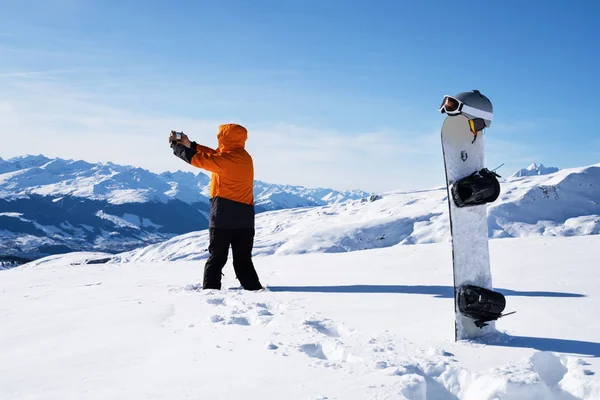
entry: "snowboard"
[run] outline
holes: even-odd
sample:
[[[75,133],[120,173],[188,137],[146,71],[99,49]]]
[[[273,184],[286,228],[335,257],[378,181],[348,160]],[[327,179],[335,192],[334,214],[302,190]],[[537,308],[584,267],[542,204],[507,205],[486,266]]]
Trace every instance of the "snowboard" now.
[[[489,258],[487,208],[486,204],[464,207],[458,207],[453,199],[451,189],[455,182],[471,174],[484,168],[484,138],[483,131],[474,136],[469,125],[469,120],[465,115],[446,116],[441,132],[441,136],[447,187],[450,222],[453,264],[455,323],[455,340],[460,340],[476,338],[495,332],[495,321],[488,321],[483,325],[474,317],[460,311],[465,308],[460,306],[460,295],[465,296],[465,288],[480,288],[483,293],[485,289],[492,290],[492,279]]]

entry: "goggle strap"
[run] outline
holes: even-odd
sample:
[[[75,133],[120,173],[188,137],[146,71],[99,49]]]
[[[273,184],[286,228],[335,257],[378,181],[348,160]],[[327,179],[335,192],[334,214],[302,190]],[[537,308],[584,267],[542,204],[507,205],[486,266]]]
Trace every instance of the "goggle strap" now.
[[[493,119],[493,113],[488,112],[471,107],[463,103],[462,102],[462,107],[461,111],[468,114],[479,118],[486,119],[490,121]]]

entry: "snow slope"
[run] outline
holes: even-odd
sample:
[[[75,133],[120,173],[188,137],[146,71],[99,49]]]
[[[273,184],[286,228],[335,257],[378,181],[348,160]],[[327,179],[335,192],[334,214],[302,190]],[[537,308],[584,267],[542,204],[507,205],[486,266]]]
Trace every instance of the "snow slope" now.
[[[491,261],[495,287],[507,296],[507,310],[518,312],[497,322],[500,334],[474,342],[453,342],[453,311],[450,243],[391,247],[348,253],[257,256],[255,264],[267,291],[249,292],[239,290],[230,263],[225,267],[224,291],[199,291],[203,262],[186,261],[83,265],[84,260],[101,258],[103,254],[78,253],[51,257],[0,273],[0,397],[4,400],[55,399],[321,399],[490,400],[494,399],[531,400],[600,399],[600,320],[594,316],[600,308],[599,236],[576,237],[536,237],[490,241]]]
[[[270,255],[297,254],[317,252],[342,252],[387,247],[399,244],[420,244],[448,242],[450,237],[445,187],[431,190],[407,192],[392,192],[364,199],[319,207],[282,210],[258,215],[256,221],[255,255]],[[537,236],[563,236],[596,235],[600,233],[600,164],[582,168],[565,169],[553,174],[537,176],[510,178],[503,182],[501,194],[498,200],[488,206],[489,237],[502,238]],[[207,257],[208,231],[199,231],[175,237],[167,241],[118,255],[115,260],[156,261],[203,259]]]

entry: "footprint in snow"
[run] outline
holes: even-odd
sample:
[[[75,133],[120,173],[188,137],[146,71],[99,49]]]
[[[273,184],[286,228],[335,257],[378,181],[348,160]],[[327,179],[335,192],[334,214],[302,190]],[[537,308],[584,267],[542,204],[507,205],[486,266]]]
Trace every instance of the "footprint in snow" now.
[[[202,289],[202,285],[200,284],[190,284],[183,286],[182,290],[183,289],[185,291],[201,291]]]
[[[268,350],[275,350],[279,348],[280,347],[275,344],[271,342],[268,342],[265,347]]]
[[[231,325],[240,325],[247,326],[251,325],[249,320],[244,316],[231,315],[226,321],[226,324]]]
[[[306,354],[308,356],[312,358],[316,358],[322,360],[327,360],[327,358],[323,351],[322,347],[320,343],[310,343],[308,344],[304,344],[300,345],[298,349],[302,352]]]
[[[220,315],[214,315],[210,317],[210,321],[214,323],[224,322],[224,318]]]
[[[255,313],[250,311],[237,308],[232,308],[227,316],[218,315],[214,315],[209,319],[214,323],[221,323],[227,325],[239,325],[243,326],[258,325],[267,325],[271,320],[273,316],[268,310],[259,310]]]
[[[226,305],[226,303],[225,298],[221,297],[214,297],[212,298],[208,298],[206,301],[206,303],[214,305]]]
[[[362,360],[350,352],[349,348],[336,340],[327,340],[322,342],[305,343],[298,346],[297,350],[312,358],[318,359],[319,360],[333,362],[333,364],[326,363],[325,366],[341,367],[340,362],[348,362],[352,363],[360,361]]]
[[[336,338],[342,337],[350,334],[354,332],[354,331],[346,327],[331,320],[327,319],[313,319],[309,320],[305,320],[302,324],[317,331],[329,337]]]
[[[385,361],[377,361],[376,363],[375,361],[374,368],[377,369],[384,369],[388,368],[388,363]]]
[[[213,323],[219,323],[223,325],[239,325],[243,326],[258,325],[264,326],[270,323],[274,316],[269,302],[257,302],[249,300],[245,294],[241,292],[221,292],[215,293],[206,293],[208,294],[204,301],[209,304],[220,308],[220,313],[211,317],[210,320]]]

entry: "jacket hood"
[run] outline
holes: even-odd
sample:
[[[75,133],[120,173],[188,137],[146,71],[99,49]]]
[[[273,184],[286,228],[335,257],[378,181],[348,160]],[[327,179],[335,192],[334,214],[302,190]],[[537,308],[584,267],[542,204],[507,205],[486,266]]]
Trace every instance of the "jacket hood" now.
[[[225,124],[219,126],[219,133],[217,134],[218,144],[218,148],[220,152],[226,151],[230,151],[237,148],[244,148],[247,137],[247,130],[243,126],[236,124]]]

